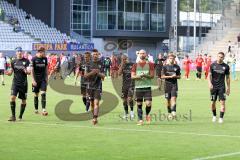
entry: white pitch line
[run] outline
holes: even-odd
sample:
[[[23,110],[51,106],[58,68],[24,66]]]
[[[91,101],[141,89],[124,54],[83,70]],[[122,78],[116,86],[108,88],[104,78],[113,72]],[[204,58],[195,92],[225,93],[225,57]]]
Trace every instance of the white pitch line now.
[[[205,157],[192,159],[195,160],[206,160],[220,158],[227,157],[231,156],[240,155],[240,152],[233,152],[235,153],[230,153],[217,155]]]
[[[91,126],[87,126],[75,125],[67,124],[49,123],[31,122],[22,122],[24,121],[18,122],[9,122],[1,120],[0,121],[0,122],[7,123],[13,123],[26,124],[35,125],[52,126],[68,127],[75,128],[80,128],[97,129],[107,130],[124,131],[141,132],[159,133],[166,134],[171,134],[186,135],[199,136],[214,137],[218,137],[235,138],[240,138],[240,136],[236,135],[225,135],[219,134],[221,135],[215,134],[207,134],[203,133],[187,132],[183,132],[165,131],[154,130],[140,129],[135,129],[117,128],[107,127]]]

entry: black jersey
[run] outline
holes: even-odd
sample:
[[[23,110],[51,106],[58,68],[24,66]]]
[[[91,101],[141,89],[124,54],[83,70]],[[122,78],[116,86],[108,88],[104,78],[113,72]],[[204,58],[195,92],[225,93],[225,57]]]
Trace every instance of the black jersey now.
[[[32,66],[34,71],[34,75],[33,75],[36,81],[43,81],[47,79],[46,71],[47,69],[48,62],[46,57],[38,58],[39,57],[34,57],[32,60]]]
[[[13,85],[22,86],[22,85],[26,86],[27,84],[27,73],[26,75],[25,71],[29,65],[30,63],[28,59],[23,58],[21,59],[14,59],[11,63],[11,67],[14,73],[13,84]]]
[[[96,75],[92,76],[88,78],[89,86],[90,89],[100,89],[102,84],[102,80],[100,76]],[[104,73],[104,67],[102,62],[100,61],[96,61],[98,62],[91,62],[90,64],[90,68],[89,72],[90,72],[94,69],[97,69],[101,72],[99,73]]]
[[[85,74],[90,72],[90,62],[88,63],[84,62],[80,64],[79,69],[81,76],[81,85],[86,84],[88,84],[88,80],[85,78],[84,77]]]
[[[173,65],[168,64],[164,66],[163,65],[162,74],[166,76],[171,76],[176,75],[174,76],[179,76],[181,75],[181,71],[180,68],[177,64],[173,64]],[[177,90],[178,88],[177,79],[175,78],[168,78],[166,79],[165,80],[165,86],[175,86]]]
[[[134,63],[127,63],[123,65],[122,68],[122,86],[125,87],[134,87],[134,80],[131,79],[131,72],[133,64]]]
[[[210,66],[210,70],[212,77],[212,82],[211,80],[213,87],[213,88],[218,89],[225,89],[225,76],[230,74],[229,69],[230,71],[229,65],[228,65],[225,63],[219,64],[216,62],[215,62]]]

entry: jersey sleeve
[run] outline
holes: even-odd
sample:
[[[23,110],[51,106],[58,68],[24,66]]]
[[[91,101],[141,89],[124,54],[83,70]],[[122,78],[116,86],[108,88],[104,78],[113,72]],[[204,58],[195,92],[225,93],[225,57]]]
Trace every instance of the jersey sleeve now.
[[[177,66],[177,68],[176,75],[179,76],[181,75],[181,70],[179,66]]]
[[[209,69],[210,73],[213,73],[213,64],[210,65],[210,71]]]
[[[154,63],[151,63],[150,61],[149,65],[150,71],[154,71]]]
[[[102,66],[100,68],[100,72],[103,73],[104,73],[104,66],[105,66],[102,62],[100,66]]]
[[[166,74],[166,68],[167,67],[163,66],[161,74],[161,76],[165,76]]]
[[[45,58],[45,66],[48,66],[48,60],[49,59]]]
[[[230,75],[230,69],[229,65],[226,65],[225,75]]]
[[[31,67],[35,68],[36,64],[35,66],[35,58],[33,58],[30,65]]]
[[[83,68],[81,62],[79,65],[79,71],[82,72],[83,72]]]
[[[11,61],[10,65],[10,69],[13,70],[14,70],[14,64],[15,60]]]
[[[26,61],[25,68],[26,66],[26,68],[30,66],[30,62],[27,58]]]
[[[135,62],[132,67],[131,73],[132,72],[136,73],[134,72],[136,72],[137,64]]]

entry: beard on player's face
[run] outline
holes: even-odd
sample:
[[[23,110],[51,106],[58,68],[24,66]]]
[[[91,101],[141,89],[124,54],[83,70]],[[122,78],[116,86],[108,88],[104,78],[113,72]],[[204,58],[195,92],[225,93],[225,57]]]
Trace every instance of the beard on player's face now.
[[[174,61],[176,60],[169,58],[169,62],[170,64],[174,64]]]
[[[22,59],[23,57],[23,56],[22,52],[17,52],[16,55],[18,59]]]
[[[39,52],[35,55],[40,58],[43,57],[43,53],[41,52]]]

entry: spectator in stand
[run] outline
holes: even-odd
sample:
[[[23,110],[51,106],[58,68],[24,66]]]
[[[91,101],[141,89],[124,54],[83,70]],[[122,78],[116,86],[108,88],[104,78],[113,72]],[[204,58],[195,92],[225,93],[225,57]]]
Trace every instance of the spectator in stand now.
[[[231,46],[231,41],[228,41],[228,53],[231,53],[231,49],[232,45]]]
[[[0,20],[3,21],[5,20],[5,14],[4,10],[0,8]]]
[[[237,36],[238,48],[240,47],[240,32],[238,36]]]
[[[30,13],[29,15],[28,13],[25,17],[25,19],[29,20],[30,19],[31,19]]]

